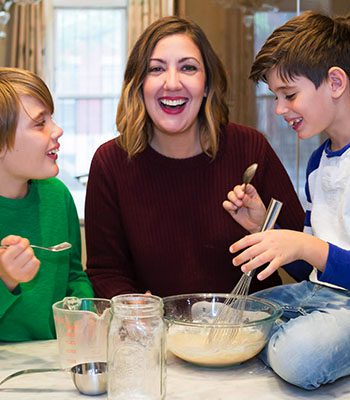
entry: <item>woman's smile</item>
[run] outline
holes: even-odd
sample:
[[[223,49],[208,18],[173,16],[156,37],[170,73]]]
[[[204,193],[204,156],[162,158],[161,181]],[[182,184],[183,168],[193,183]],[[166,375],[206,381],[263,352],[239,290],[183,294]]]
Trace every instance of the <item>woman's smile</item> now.
[[[184,97],[164,97],[159,100],[159,102],[160,106],[164,112],[168,113],[169,114],[178,114],[182,112],[188,102],[188,99]]]
[[[204,63],[200,51],[191,38],[184,34],[174,34],[163,38],[156,45],[151,56],[146,77],[143,84],[143,95],[147,112],[152,121],[155,139],[159,142],[166,140],[168,136],[181,133],[190,136],[192,141],[194,137],[199,136],[197,123],[199,111],[205,96],[206,77]]]

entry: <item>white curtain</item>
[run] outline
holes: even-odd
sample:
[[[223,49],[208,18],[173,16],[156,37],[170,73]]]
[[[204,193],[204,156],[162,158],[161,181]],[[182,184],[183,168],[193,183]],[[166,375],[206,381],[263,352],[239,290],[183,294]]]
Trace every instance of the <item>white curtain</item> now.
[[[174,0],[129,0],[128,11],[128,47],[129,51],[133,46],[137,39],[147,26],[156,20],[164,16],[172,15],[174,11]]]

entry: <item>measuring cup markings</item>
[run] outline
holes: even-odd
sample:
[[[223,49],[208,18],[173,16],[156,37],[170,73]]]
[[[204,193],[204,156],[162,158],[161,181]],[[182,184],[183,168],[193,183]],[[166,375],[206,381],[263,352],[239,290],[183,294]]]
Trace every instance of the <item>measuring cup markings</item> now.
[[[102,362],[107,360],[107,338],[110,315],[108,311],[110,306],[110,301],[106,299],[95,299],[83,299],[77,303],[82,308],[69,308],[65,307],[66,302],[63,301],[55,303],[53,307],[60,359],[63,368],[69,368],[78,364],[92,362]]]

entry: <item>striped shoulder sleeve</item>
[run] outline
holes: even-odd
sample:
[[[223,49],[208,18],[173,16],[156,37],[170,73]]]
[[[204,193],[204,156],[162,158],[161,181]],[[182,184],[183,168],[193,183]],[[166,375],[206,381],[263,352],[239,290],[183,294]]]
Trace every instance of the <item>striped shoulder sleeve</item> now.
[[[312,235],[311,221],[312,198],[311,194],[313,190],[312,184],[310,178],[311,174],[318,169],[324,149],[329,145],[329,139],[327,139],[321,146],[314,151],[310,157],[307,167],[306,172],[306,181],[305,186],[306,202],[305,209],[306,213],[305,215],[304,232]]]

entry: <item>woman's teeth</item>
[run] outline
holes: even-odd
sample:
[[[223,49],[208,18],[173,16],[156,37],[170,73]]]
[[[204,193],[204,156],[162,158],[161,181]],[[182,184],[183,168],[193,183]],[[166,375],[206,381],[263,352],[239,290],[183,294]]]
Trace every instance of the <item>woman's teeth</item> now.
[[[50,151],[49,150],[48,155],[54,155],[58,153],[58,149],[54,149]]]
[[[172,107],[181,106],[186,103],[186,100],[182,99],[173,100],[167,99],[161,99],[160,101],[163,105]]]

